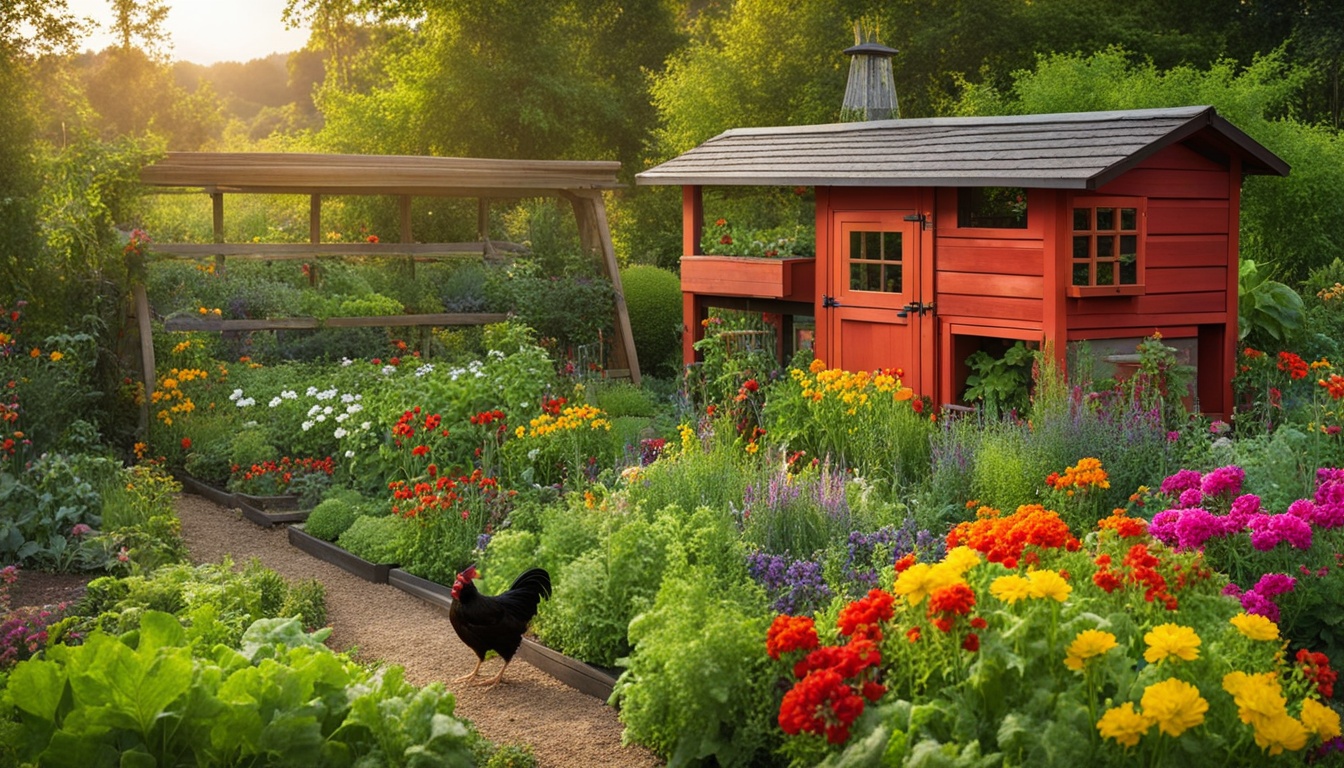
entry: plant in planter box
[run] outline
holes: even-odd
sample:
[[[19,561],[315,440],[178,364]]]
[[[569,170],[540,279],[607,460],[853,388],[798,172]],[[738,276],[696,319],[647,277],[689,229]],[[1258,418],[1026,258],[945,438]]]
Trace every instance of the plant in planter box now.
[[[228,488],[234,492],[256,496],[268,496],[283,495],[290,492],[291,483],[297,478],[305,474],[322,474],[329,478],[334,470],[334,465],[331,457],[320,459],[310,457],[302,458],[291,458],[286,456],[277,461],[264,461],[255,463],[247,467],[235,466]]]
[[[707,255],[717,255],[768,258],[786,258],[794,256],[813,256],[815,238],[811,228],[800,225],[775,227],[770,229],[737,231],[725,218],[719,218],[705,226],[701,244],[702,252]]]
[[[455,477],[431,473],[427,479],[414,482],[396,481],[390,485],[393,495],[393,513],[410,521],[395,558],[386,562],[395,562],[411,573],[444,584],[450,584],[457,573],[468,564],[482,534],[494,531],[507,517],[511,494],[500,490],[497,479],[475,469],[471,474]]]
[[[387,563],[406,564],[402,554],[407,544],[407,539],[416,533],[413,522],[395,515],[381,517],[369,516],[357,516],[346,530],[340,534],[336,541],[337,545],[363,560],[373,563]]]

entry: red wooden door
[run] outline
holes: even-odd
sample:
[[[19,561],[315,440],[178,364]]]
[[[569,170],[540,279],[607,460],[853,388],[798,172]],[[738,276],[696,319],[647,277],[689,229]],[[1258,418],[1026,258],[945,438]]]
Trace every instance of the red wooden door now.
[[[933,371],[932,361],[922,361],[921,353],[932,354],[933,349],[921,350],[922,322],[932,322],[932,314],[919,308],[929,297],[921,296],[922,273],[920,222],[905,219],[918,213],[913,210],[833,211],[830,231],[832,235],[826,295],[823,300],[829,353],[828,365],[851,371],[901,367],[912,380],[923,365]]]

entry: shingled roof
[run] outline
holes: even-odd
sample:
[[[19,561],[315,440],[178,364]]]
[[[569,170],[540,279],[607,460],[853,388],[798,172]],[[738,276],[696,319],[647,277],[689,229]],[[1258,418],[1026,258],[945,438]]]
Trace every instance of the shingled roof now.
[[[1225,163],[1231,154],[1242,156],[1244,173],[1287,176],[1289,165],[1205,105],[1179,108],[989,117],[907,119],[730,130],[681,155],[637,175],[637,183],[650,185],[957,186],[1012,186],[1095,190],[1161,149],[1182,142],[1201,154]]]

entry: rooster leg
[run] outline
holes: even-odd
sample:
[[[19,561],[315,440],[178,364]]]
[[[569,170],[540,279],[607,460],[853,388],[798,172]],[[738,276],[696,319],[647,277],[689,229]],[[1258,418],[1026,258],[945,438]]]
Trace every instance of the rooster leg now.
[[[487,682],[477,684],[485,685],[487,690],[492,688],[500,682],[510,661],[506,659],[495,677]]]
[[[454,679],[454,682],[461,683],[475,678],[481,667],[483,662],[483,659],[478,658],[477,663],[470,674]]]

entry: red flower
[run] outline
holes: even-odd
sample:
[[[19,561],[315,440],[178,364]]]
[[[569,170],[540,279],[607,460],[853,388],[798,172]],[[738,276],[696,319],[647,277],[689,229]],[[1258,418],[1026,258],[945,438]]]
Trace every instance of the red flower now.
[[[879,589],[872,589],[867,596],[844,607],[840,612],[837,623],[842,635],[851,636],[860,631],[873,632],[877,638],[881,638],[880,623],[894,618],[894,595]]]
[[[975,629],[982,630],[987,627],[987,621],[982,617],[977,616],[970,620],[970,626]]]
[[[917,414],[923,413],[925,406],[922,398],[915,397],[911,401],[911,409]]]
[[[968,633],[962,643],[962,648],[973,653],[978,651],[980,646],[979,638],[976,633]]]
[[[895,572],[899,574],[903,572],[916,563],[916,556],[914,552],[911,552],[901,557],[895,561]]]
[[[864,701],[834,670],[821,670],[808,675],[785,694],[778,718],[781,728],[787,733],[793,735],[804,732],[825,736],[831,744],[842,744],[849,738],[849,727],[863,711]]]
[[[1292,380],[1297,380],[1307,377],[1309,370],[1309,366],[1301,357],[1294,353],[1286,351],[1281,351],[1278,355],[1278,362],[1277,366],[1279,370],[1288,372]]]
[[[415,456],[424,456],[429,454],[430,450],[428,446],[424,445],[419,445],[412,449],[412,454]]]
[[[906,638],[912,643],[918,641],[921,635],[921,629],[919,626],[915,626],[906,631]]]
[[[1333,686],[1337,679],[1338,675],[1336,671],[1330,668],[1328,657],[1323,653],[1309,651],[1304,648],[1298,651],[1296,657],[1306,678],[1314,683],[1321,696],[1328,699],[1333,697]]]
[[[931,594],[928,609],[928,615],[932,617],[937,614],[948,616],[968,614],[976,603],[976,597],[974,592],[967,584],[959,582],[937,590]]]
[[[754,379],[749,379],[743,384],[743,388],[749,392],[756,393],[759,389],[759,383]]]
[[[184,451],[189,451],[192,446],[192,442],[189,437],[185,437],[181,439],[181,446]]]
[[[781,655],[797,650],[810,651],[817,648],[819,643],[813,619],[805,616],[791,616],[783,614],[777,616],[767,632],[766,646],[768,655],[774,659],[779,659]]]

